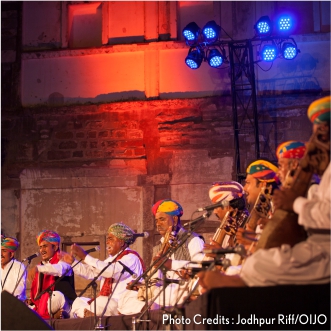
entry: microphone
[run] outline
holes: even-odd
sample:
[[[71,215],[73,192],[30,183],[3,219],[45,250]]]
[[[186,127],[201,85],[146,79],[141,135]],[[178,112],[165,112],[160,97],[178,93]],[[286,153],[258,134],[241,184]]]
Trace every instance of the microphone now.
[[[197,209],[197,211],[202,211],[206,210],[209,211],[214,209],[217,208],[221,207],[223,209],[231,204],[230,203],[230,202],[226,200],[223,201],[222,201],[215,203],[215,204],[200,208]]]
[[[194,220],[190,222],[185,223],[183,226],[184,227],[188,226],[189,225],[193,225],[205,219],[206,218],[207,218],[211,215],[209,214],[211,213],[207,212],[205,213],[199,217]]]
[[[149,233],[148,232],[145,232],[141,233],[135,233],[133,234],[133,238],[135,239],[139,237],[147,238],[149,237]]]
[[[137,278],[137,274],[135,273],[128,267],[120,261],[116,261],[119,263],[120,263],[124,270],[129,273],[132,277],[133,279]]]
[[[243,245],[239,245],[233,248],[229,248],[223,249],[224,248],[218,249],[207,249],[203,250],[203,253],[208,254],[222,254],[235,253],[243,257],[244,257],[247,255],[245,247]]]
[[[167,278],[164,280],[166,284],[174,283],[179,285],[181,286],[185,284],[186,283],[185,280],[183,280],[177,279],[179,280],[173,279],[169,279]]]
[[[90,252],[100,251],[100,246],[96,246],[93,248],[89,249],[85,251],[87,254],[92,253]]]
[[[22,262],[29,261],[30,261],[36,257],[37,257],[41,254],[38,252],[37,252],[32,255],[22,260]]]

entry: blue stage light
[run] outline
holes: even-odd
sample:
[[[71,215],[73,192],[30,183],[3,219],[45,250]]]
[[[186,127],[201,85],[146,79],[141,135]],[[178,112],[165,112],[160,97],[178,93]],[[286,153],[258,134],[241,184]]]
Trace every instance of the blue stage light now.
[[[188,67],[192,69],[198,69],[200,66],[204,57],[204,53],[203,50],[196,49],[194,50],[190,50],[186,58],[185,57],[185,62]]]
[[[298,49],[297,48],[294,44],[290,43],[284,43],[282,47],[282,52],[283,58],[288,60],[292,60],[296,57],[298,53]]]
[[[292,29],[293,25],[293,22],[291,17],[287,16],[281,16],[277,21],[277,29],[280,33],[284,33],[288,32]]]
[[[202,32],[204,39],[205,42],[210,43],[215,41],[218,39],[220,31],[220,26],[214,21],[210,21],[203,27]]]
[[[277,56],[277,49],[275,45],[267,45],[263,47],[262,52],[262,59],[267,62],[270,62],[275,60]]]
[[[194,22],[191,22],[183,29],[182,33],[187,43],[187,44],[191,45],[195,42],[197,41],[200,30],[199,26]]]
[[[223,58],[220,52],[216,49],[212,49],[209,53],[207,60],[209,65],[214,68],[216,68],[220,67],[223,63]]]
[[[254,27],[258,36],[269,36],[272,32],[272,24],[268,16],[263,16],[257,21]]]

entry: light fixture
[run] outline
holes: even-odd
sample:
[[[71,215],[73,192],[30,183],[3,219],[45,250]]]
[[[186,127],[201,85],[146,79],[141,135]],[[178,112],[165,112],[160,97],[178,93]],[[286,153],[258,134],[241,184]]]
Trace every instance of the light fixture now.
[[[220,52],[216,49],[211,49],[209,53],[207,59],[208,64],[212,67],[215,68],[219,68],[223,63],[223,57]]]
[[[267,16],[262,16],[256,23],[254,27],[255,31],[256,29],[256,34],[259,36],[267,36],[271,35],[272,31],[272,23],[269,17]]]
[[[203,37],[205,42],[210,43],[214,42],[218,39],[220,31],[220,26],[214,21],[210,21],[203,27],[202,31]]]
[[[282,54],[283,58],[289,60],[293,60],[297,55],[299,51],[296,46],[292,43],[288,42],[285,42],[282,46]]]
[[[291,17],[289,16],[281,16],[277,21],[277,28],[278,32],[283,33],[289,33],[293,26],[293,22]]]
[[[196,48],[197,49],[190,49],[188,54],[186,58],[185,57],[185,62],[188,67],[192,69],[198,69],[200,66],[204,57],[204,51],[200,49]]]
[[[184,37],[187,44],[190,45],[194,44],[197,40],[200,32],[200,28],[199,27],[195,22],[191,22],[183,29],[182,33]]]
[[[263,61],[270,62],[275,60],[278,54],[277,51],[277,49],[275,45],[265,45],[262,50],[262,57]]]

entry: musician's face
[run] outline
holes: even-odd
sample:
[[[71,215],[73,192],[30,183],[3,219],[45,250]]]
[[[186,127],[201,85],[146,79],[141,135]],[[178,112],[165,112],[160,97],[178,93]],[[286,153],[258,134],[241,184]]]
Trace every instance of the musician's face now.
[[[163,236],[165,235],[170,226],[176,225],[178,220],[177,216],[172,216],[167,214],[163,212],[157,212],[155,215],[155,221],[157,229],[158,232]]]
[[[327,142],[330,141],[330,123],[326,122],[323,122],[319,124],[313,124],[313,131],[315,134],[318,130],[319,132],[318,139],[323,142]]]
[[[46,262],[48,261],[54,256],[58,249],[58,245],[56,244],[51,244],[51,243],[46,241],[42,241],[39,246],[40,253],[42,260]]]
[[[229,207],[224,207],[224,209],[220,207],[213,209],[213,212],[219,220],[222,220],[229,209]]]
[[[262,185],[264,185],[264,183],[259,181],[251,175],[249,173],[246,178],[244,189],[245,193],[246,201],[249,206],[250,211],[253,208],[261,190]]]
[[[278,170],[277,175],[281,183],[284,184],[287,174],[288,176],[289,171],[294,170],[296,169],[299,163],[299,161],[295,159],[281,158],[278,161]]]
[[[6,264],[10,262],[13,258],[15,253],[10,250],[5,248],[1,248],[1,267],[4,268]]]
[[[120,252],[123,247],[124,249],[125,244],[123,240],[121,240],[112,234],[110,232],[107,237],[106,242],[107,250],[108,254],[113,256]]]

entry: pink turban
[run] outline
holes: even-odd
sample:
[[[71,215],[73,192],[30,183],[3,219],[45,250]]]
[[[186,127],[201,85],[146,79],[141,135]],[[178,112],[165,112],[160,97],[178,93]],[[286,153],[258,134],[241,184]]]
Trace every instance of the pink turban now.
[[[45,230],[41,232],[37,235],[37,241],[38,247],[42,241],[44,241],[49,242],[53,244],[54,243],[59,244],[60,242],[60,237],[56,232],[48,230]]]

